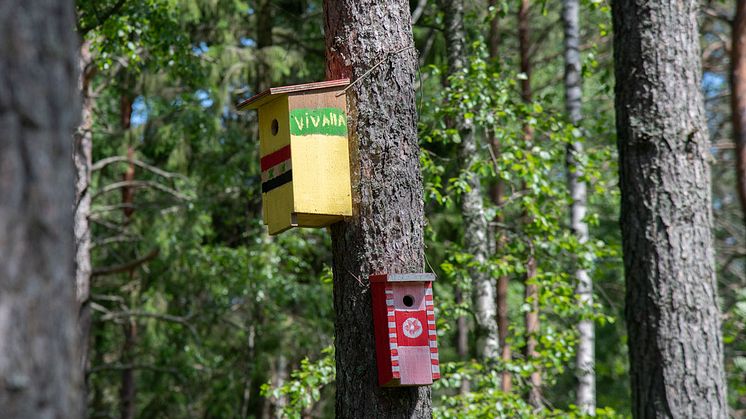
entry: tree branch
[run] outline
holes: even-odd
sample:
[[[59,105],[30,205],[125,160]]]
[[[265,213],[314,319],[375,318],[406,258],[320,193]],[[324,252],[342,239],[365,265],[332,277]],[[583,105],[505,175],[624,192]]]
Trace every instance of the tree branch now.
[[[173,189],[154,181],[120,181],[108,185],[95,193],[91,198],[92,201],[104,194],[121,188],[130,187],[138,188],[143,187],[147,187],[159,190],[159,191],[164,192],[182,201],[189,201],[190,198]]]
[[[159,249],[154,247],[149,253],[142,257],[126,263],[119,265],[112,266],[101,268],[97,268],[92,271],[91,276],[93,277],[97,276],[101,276],[119,273],[127,272],[157,257],[159,253]]]
[[[78,24],[77,26],[78,32],[82,39],[88,32],[102,25],[111,17],[115,14],[119,12],[122,7],[123,7],[127,0],[118,0],[111,8],[104,13],[100,15],[96,12],[96,22],[92,25],[87,27],[83,27]]]
[[[177,173],[168,172],[146,163],[140,160],[134,159],[130,159],[125,156],[114,156],[100,160],[91,166],[91,172],[98,171],[111,164],[116,163],[131,163],[165,178],[175,178],[186,179],[186,177]]]

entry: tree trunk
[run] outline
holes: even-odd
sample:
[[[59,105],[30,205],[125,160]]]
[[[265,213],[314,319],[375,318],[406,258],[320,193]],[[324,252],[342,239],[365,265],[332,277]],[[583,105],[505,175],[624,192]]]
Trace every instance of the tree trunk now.
[[[564,29],[565,83],[565,103],[570,123],[578,129],[581,121],[582,88],[580,47],[579,0],[563,0],[563,8],[562,17]],[[583,318],[578,322],[578,343],[576,351],[576,376],[578,380],[576,404],[583,414],[595,415],[595,374],[594,370],[595,356],[594,350],[595,334],[593,319]],[[584,244],[589,240],[589,230],[585,219],[587,208],[587,184],[582,180],[583,168],[577,163],[583,153],[583,144],[578,141],[567,144],[566,162],[569,193],[572,199],[570,210],[571,215],[570,226],[579,243]],[[593,284],[588,271],[578,266],[575,270],[576,293],[582,306],[593,307]]]
[[[273,44],[272,29],[273,31],[273,18],[272,7],[277,7],[272,5],[270,0],[259,0],[257,6],[257,22],[256,47],[258,54],[256,73],[256,93],[262,92],[270,88],[272,83],[270,55],[268,50]]]
[[[457,319],[457,325],[456,323],[457,331],[456,335],[457,341],[457,352],[460,362],[467,362],[469,358],[468,324],[466,316],[460,315]],[[469,393],[471,388],[471,384],[468,378],[463,377],[459,389],[459,393],[462,395]],[[463,304],[463,292],[458,286],[455,292],[455,303],[459,306]]]
[[[91,274],[92,270],[90,250],[91,246],[91,233],[88,219],[91,207],[90,178],[91,180],[92,152],[93,99],[91,89],[91,84],[95,70],[90,51],[90,44],[87,40],[80,45],[79,65],[80,69],[80,82],[79,86],[82,98],[81,122],[74,136],[73,155],[75,170],[75,203],[74,212],[75,256],[76,298],[78,304],[79,312],[78,319],[80,359],[80,367],[84,374],[88,366],[89,339],[91,324],[91,316],[89,304]]]
[[[72,1],[10,0],[0,3],[0,37],[2,44],[0,90],[0,201],[0,412],[6,418],[76,418],[82,415],[82,376],[79,364],[77,323],[78,309],[74,286],[75,260],[73,223],[74,179],[71,139],[80,116],[76,52],[79,45],[74,30],[74,6]]]
[[[461,210],[464,228],[464,250],[473,256],[472,265],[469,269],[474,291],[473,307],[476,323],[477,346],[479,357],[484,360],[495,359],[499,357],[496,298],[495,284],[489,273],[485,271],[485,265],[489,255],[489,236],[487,219],[485,215],[480,177],[474,172],[473,167],[480,161],[473,120],[457,117],[452,121],[459,134],[460,140],[458,152],[461,172],[466,174],[468,189],[461,194]],[[464,8],[463,0],[445,0],[440,3],[444,12],[446,29],[445,34],[448,59],[448,76],[454,76],[461,72],[466,64],[466,35],[463,22]]]
[[[120,415],[121,419],[133,419],[136,414],[136,388],[135,371],[133,367],[122,368],[120,394]],[[137,323],[135,317],[130,317],[123,326],[124,342],[122,349],[121,363],[124,365],[135,365],[135,360],[134,353],[137,340]]]
[[[524,349],[524,355],[527,361],[537,357],[538,353],[536,349],[538,344],[537,337],[540,330],[539,317],[539,286],[535,283],[536,271],[536,262],[532,248],[526,264],[525,290],[524,296],[527,303],[531,308],[525,314],[524,318],[526,338],[526,345]],[[522,0],[518,15],[518,27],[520,62],[520,70],[525,76],[521,82],[521,94],[524,102],[529,104],[532,100],[531,82],[530,37],[529,17],[530,7],[528,0]],[[529,388],[527,400],[531,406],[538,408],[542,407],[541,384],[542,386],[541,372],[537,370],[531,373],[529,380]],[[523,135],[526,149],[530,149],[533,139],[533,127],[527,123],[523,125]]]
[[[662,0],[654,2],[639,0],[620,0],[612,3],[616,84],[616,120],[620,161],[621,218],[626,284],[626,305],[633,411],[634,417],[692,417],[725,418],[727,414],[720,317],[717,300],[712,236],[710,171],[706,161],[709,145],[701,90],[701,69],[697,17],[699,2],[695,0]]]
[[[744,222],[746,226],[746,0],[737,0],[735,17],[733,22],[731,56],[731,99],[732,119],[736,149],[736,167],[737,189]]]
[[[509,326],[508,294],[509,284],[509,276],[503,275],[497,278],[496,296],[498,343],[501,358],[504,363],[510,362],[512,358],[511,348],[507,341]],[[496,62],[499,58],[499,13],[491,21],[488,39],[490,59]],[[504,185],[501,179],[497,177],[490,188],[490,196],[494,206],[501,207],[504,202]],[[512,392],[512,379],[509,371],[502,371],[501,376],[501,391],[506,392]],[[500,144],[493,130],[489,130],[488,135],[488,141],[496,157],[500,155]],[[499,228],[495,228],[494,244],[497,251],[504,245],[505,236],[499,233]],[[489,7],[500,7],[497,0],[489,0]],[[499,212],[495,217],[495,222],[502,223],[504,218]]]
[[[353,217],[332,226],[336,357],[336,416],[340,418],[363,417],[411,418],[431,416],[430,387],[382,388],[378,386],[368,274],[388,272],[422,272],[424,268],[424,219],[423,188],[420,170],[416,107],[414,86],[417,67],[408,2],[402,0],[382,2],[371,0],[325,0],[324,7],[327,65],[327,76],[331,79],[346,77],[356,80],[384,58],[383,62],[348,90],[353,207]]]

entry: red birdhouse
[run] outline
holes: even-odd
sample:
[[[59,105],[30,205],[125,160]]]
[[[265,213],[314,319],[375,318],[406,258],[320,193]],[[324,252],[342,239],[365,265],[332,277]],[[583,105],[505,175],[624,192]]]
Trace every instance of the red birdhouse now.
[[[440,377],[433,301],[432,284],[436,276],[426,273],[413,274],[383,274],[370,276],[372,295],[374,324],[376,343],[376,354],[379,382],[380,386],[407,386],[428,385]]]

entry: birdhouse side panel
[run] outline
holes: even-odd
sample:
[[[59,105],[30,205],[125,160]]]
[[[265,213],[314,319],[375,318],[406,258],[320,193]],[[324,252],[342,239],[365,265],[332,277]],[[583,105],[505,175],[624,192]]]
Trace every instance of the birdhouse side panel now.
[[[282,148],[290,144],[290,125],[289,118],[288,99],[285,95],[265,104],[258,109],[260,150],[260,156],[263,157]]]
[[[259,108],[259,126],[261,181],[264,221],[271,235],[284,231],[293,226],[292,212],[294,199],[293,195],[292,150],[291,151],[288,102],[287,97],[280,97],[275,100],[265,104]]]
[[[395,386],[399,384],[398,380],[400,376],[399,367],[398,349],[395,326],[395,317],[392,298],[393,296],[393,291],[389,285],[382,283],[372,283],[372,302],[376,350],[376,357],[379,385],[384,386]]]

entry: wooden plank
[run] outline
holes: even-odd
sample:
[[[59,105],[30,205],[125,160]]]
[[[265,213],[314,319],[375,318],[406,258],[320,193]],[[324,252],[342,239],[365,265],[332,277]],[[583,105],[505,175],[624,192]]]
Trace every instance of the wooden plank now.
[[[245,110],[256,109],[271,100],[277,95],[303,92],[323,89],[338,88],[349,85],[350,79],[339,79],[335,80],[309,83],[276,87],[271,88],[252,97],[238,104],[237,107],[238,111]]]
[[[391,273],[387,274],[373,275],[369,278],[373,282],[431,282],[435,281],[436,277],[433,273]]]
[[[352,215],[351,185],[349,162],[348,139],[341,136],[307,135],[307,136],[291,136],[292,162],[292,167],[294,179],[294,213],[347,216]]]

